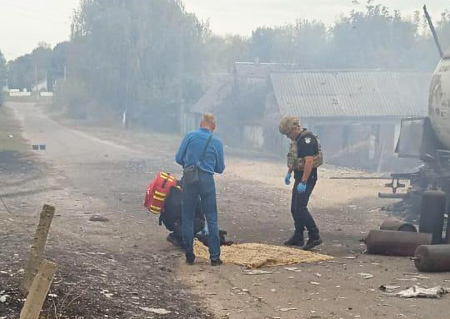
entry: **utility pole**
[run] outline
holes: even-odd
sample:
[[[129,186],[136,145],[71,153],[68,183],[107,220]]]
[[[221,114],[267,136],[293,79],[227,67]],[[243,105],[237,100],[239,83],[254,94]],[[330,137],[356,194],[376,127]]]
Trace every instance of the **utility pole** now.
[[[34,71],[34,80],[35,86],[34,84],[35,90],[38,90],[37,86],[38,82],[37,84],[38,80],[37,69],[37,67],[35,64]]]
[[[443,58],[444,54],[436,31],[434,27],[433,23],[427,9],[426,5],[425,4],[423,8],[425,16],[427,20],[431,31],[436,45],[440,55],[440,58]]]
[[[38,69],[36,65],[35,66],[34,71],[35,85],[35,89],[36,99],[39,100],[40,96],[38,85]]]

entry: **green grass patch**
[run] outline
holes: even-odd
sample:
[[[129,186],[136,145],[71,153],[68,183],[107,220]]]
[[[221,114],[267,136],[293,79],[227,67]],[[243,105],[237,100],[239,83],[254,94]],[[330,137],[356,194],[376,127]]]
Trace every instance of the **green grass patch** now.
[[[0,110],[0,152],[7,151],[12,151],[21,152],[27,150],[29,147],[26,141],[22,136],[21,126],[18,120],[14,118],[14,116],[11,110],[1,105]]]

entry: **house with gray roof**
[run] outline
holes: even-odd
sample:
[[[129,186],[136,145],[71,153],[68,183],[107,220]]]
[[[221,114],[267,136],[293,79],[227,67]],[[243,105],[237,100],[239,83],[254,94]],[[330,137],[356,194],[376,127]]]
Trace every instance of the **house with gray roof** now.
[[[401,118],[426,117],[428,108],[428,93],[431,74],[416,72],[397,72],[377,70],[296,70],[295,66],[286,64],[264,63],[236,62],[230,74],[219,76],[203,97],[190,108],[191,127],[197,126],[201,114],[205,112],[213,112],[217,114],[220,123],[219,130],[223,129],[223,120],[221,116],[240,112],[240,108],[221,103],[234,95],[250,95],[256,89],[263,94],[262,103],[253,110],[255,114],[261,114],[244,123],[238,121],[232,126],[233,136],[228,126],[221,133],[226,140],[228,135],[232,141],[238,141],[244,146],[279,154],[286,153],[287,141],[278,133],[278,122],[284,115],[294,115],[300,117],[303,126],[311,130],[319,136],[327,163],[376,170],[391,170],[393,162],[396,166],[402,160],[397,160],[394,151],[400,130]],[[224,106],[231,109],[223,110]]]
[[[328,163],[381,170],[389,169],[394,157],[394,151],[400,128],[401,118],[426,116],[428,108],[428,92],[431,74],[414,72],[394,72],[371,70],[331,70],[329,71],[307,71],[270,73],[266,103],[266,117],[272,120],[272,127],[264,129],[265,138],[276,144],[276,121],[286,115],[299,116],[303,126],[318,134]],[[270,149],[279,149],[278,145],[269,145]]]

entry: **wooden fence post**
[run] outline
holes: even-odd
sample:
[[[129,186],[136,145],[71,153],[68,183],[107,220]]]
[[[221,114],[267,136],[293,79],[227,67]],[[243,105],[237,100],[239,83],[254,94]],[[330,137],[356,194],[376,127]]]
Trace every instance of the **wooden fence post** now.
[[[35,276],[30,288],[29,293],[26,300],[21,312],[20,319],[38,319],[43,305],[49,290],[55,273],[57,268],[57,264],[46,260],[44,260],[41,264],[36,275]]]
[[[55,207],[48,205],[44,205],[42,211],[40,215],[40,220],[31,246],[29,259],[27,264],[25,268],[24,277],[20,288],[22,293],[26,296],[28,292],[39,267],[44,259],[45,247],[50,227],[55,211]]]

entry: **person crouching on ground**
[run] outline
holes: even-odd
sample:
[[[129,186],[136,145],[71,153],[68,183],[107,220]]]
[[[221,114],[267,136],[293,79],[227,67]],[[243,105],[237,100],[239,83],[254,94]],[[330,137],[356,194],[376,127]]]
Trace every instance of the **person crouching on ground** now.
[[[214,115],[207,113],[203,115],[199,130],[188,133],[184,138],[175,157],[177,163],[183,166],[184,171],[183,184],[182,228],[183,238],[183,246],[188,264],[193,264],[195,260],[193,248],[193,242],[194,236],[193,225],[195,209],[198,197],[200,196],[202,209],[205,215],[209,231],[208,238],[208,243],[211,265],[215,266],[223,264],[220,258],[220,247],[215,183],[213,178],[214,173],[223,173],[225,166],[224,160],[223,145],[220,139],[213,134],[216,127],[216,119]],[[187,179],[187,171],[191,168],[196,170],[195,178],[191,178]]]
[[[321,165],[323,160],[318,139],[310,132],[300,126],[299,119],[293,116],[286,116],[280,121],[279,128],[280,133],[287,136],[291,141],[290,150],[288,156],[288,171],[285,180],[285,184],[289,186],[292,172],[294,172],[295,183],[292,191],[291,210],[295,226],[295,231],[291,238],[284,243],[285,245],[302,246],[304,250],[309,250],[321,244],[322,241],[319,235],[319,230],[314,220],[307,207],[310,196],[315,186],[317,179],[317,167]],[[304,239],[304,230],[305,226],[308,232],[308,241],[305,246]]]
[[[172,187],[169,194],[165,200],[164,209],[160,216],[160,225],[164,224],[167,229],[172,232],[167,236],[167,241],[171,242],[175,246],[182,247],[182,189],[179,187]],[[199,198],[195,209],[193,227],[195,235],[205,229],[205,217],[202,211],[200,204]]]

